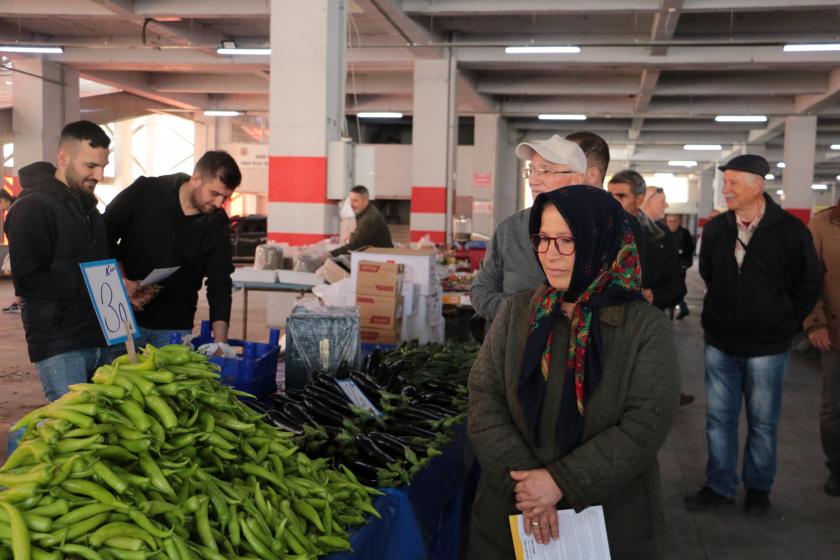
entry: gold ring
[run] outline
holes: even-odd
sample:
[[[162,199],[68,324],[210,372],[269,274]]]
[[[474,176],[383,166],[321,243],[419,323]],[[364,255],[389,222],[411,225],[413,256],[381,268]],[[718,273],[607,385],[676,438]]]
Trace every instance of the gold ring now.
[[[540,525],[541,524],[537,521],[531,521],[531,525],[534,527],[539,527]]]

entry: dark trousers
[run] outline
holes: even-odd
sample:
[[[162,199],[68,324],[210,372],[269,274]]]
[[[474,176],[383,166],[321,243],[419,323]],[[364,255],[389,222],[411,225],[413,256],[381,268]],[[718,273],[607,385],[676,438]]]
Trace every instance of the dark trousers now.
[[[822,403],[820,414],[820,431],[822,446],[827,459],[827,466],[831,472],[840,475],[840,350],[830,350],[822,353],[823,384]]]

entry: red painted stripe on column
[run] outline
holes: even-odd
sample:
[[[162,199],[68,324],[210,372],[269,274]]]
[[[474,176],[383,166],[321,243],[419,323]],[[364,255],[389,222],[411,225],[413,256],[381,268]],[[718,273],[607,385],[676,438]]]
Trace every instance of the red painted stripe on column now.
[[[331,237],[330,235],[322,234],[299,233],[269,232],[267,236],[269,240],[279,243],[285,242],[292,246],[299,245],[310,245]]]
[[[268,198],[269,202],[327,203],[327,161],[325,157],[311,157],[269,156],[269,181]]]
[[[411,190],[411,213],[446,213],[446,187],[431,187],[413,186]]]
[[[703,227],[711,220],[709,218],[701,217],[699,218],[698,219],[698,227],[702,228]]]
[[[808,224],[811,216],[812,212],[811,208],[786,208],[784,209],[798,218],[806,225]]]
[[[431,241],[437,244],[445,244],[445,231],[432,231],[412,230],[410,233],[410,238],[411,242],[416,242],[420,240],[423,236],[428,235]]]

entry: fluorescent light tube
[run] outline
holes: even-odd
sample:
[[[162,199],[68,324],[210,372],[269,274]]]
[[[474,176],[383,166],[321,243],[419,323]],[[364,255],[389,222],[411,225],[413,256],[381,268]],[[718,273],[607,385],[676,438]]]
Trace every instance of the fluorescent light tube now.
[[[782,169],[786,167],[786,164],[783,162],[779,162],[776,164],[777,168],[782,168]]]
[[[671,166],[686,167],[697,167],[697,161],[687,160],[669,160],[667,164]]]
[[[403,113],[397,112],[360,112],[355,115],[359,118],[375,118],[394,119],[398,119],[403,117]]]
[[[765,179],[768,180],[774,180],[775,178],[775,176],[773,174],[769,173],[765,175]]]
[[[510,46],[505,48],[506,54],[578,54],[581,50],[579,46]]]
[[[718,151],[722,150],[722,146],[718,144],[684,144],[684,150],[691,151]]]
[[[812,190],[826,190],[828,189],[828,185],[826,184],[812,184],[811,187]]]
[[[266,56],[271,54],[271,48],[217,48],[217,54],[228,55],[237,55]]]
[[[830,147],[831,150],[840,150],[840,144],[832,144]]]
[[[778,189],[776,192],[777,195],[782,196],[784,195],[784,191],[782,189]]]
[[[23,45],[0,45],[0,52],[30,53],[51,54],[61,54],[64,52],[62,47],[27,46]]]
[[[840,43],[814,43],[812,44],[788,44],[784,46],[783,51],[786,52],[808,52],[831,51],[840,51]]]
[[[538,117],[539,120],[552,120],[575,121],[583,121],[587,120],[587,116],[583,114],[539,114]]]
[[[227,110],[206,110],[203,112],[204,116],[227,117],[239,116],[241,114],[239,111]]]
[[[719,115],[715,117],[715,122],[767,122],[767,117],[763,115]]]

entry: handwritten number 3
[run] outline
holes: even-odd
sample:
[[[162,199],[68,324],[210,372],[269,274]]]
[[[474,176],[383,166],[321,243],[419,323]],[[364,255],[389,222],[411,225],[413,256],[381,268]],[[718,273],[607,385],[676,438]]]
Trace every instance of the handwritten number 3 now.
[[[127,311],[124,304],[121,301],[115,309],[114,304],[114,296],[112,287],[107,283],[103,283],[100,288],[100,298],[102,306],[108,310],[104,315],[104,321],[108,332],[115,333],[121,330],[121,327],[128,318]],[[117,323],[112,329],[112,318]]]

